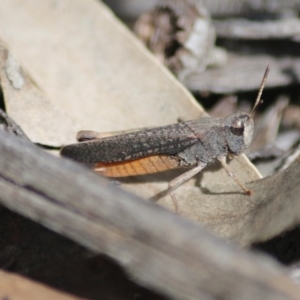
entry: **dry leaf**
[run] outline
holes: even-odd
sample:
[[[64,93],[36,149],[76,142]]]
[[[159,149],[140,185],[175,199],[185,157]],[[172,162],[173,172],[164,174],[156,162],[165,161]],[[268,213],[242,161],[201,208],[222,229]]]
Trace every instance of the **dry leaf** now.
[[[176,123],[179,118],[183,120],[194,119],[202,115],[203,111],[184,87],[161,65],[157,62],[131,33],[100,3],[96,1],[67,0],[63,1],[46,1],[30,0],[20,3],[16,0],[5,0],[0,2],[0,34],[24,66],[32,78],[62,112],[71,115],[82,130],[111,131],[147,126],[155,126]],[[185,186],[195,187],[195,180],[200,179],[202,188],[191,189],[196,193],[181,192],[187,189],[179,187],[179,207],[181,214],[202,223],[203,211],[213,219],[215,213],[213,205],[208,213],[204,202],[219,203],[224,197],[222,192],[207,196],[207,191],[216,191],[220,185],[225,186],[229,185],[241,203],[246,203],[249,198],[242,193],[237,185],[227,175],[224,171],[216,167],[206,171],[193,180],[189,181]],[[122,186],[146,198],[154,197],[161,204],[174,210],[170,197],[165,193],[168,183],[178,172],[167,173],[129,179]],[[261,177],[244,157],[232,160],[231,166],[238,177],[245,182],[256,180]],[[261,79],[261,75],[256,81],[257,87]],[[20,32],[27,38],[20,39]],[[65,136],[66,143],[71,137]],[[235,210],[235,201],[231,209]],[[49,131],[53,130],[49,125]]]
[[[18,123],[32,141],[38,143],[46,145],[59,147],[68,141],[73,142],[77,129],[76,123],[65,113],[60,110],[44,95],[42,91],[38,89],[27,74],[20,66],[13,54],[4,45],[0,43],[0,83],[4,99],[7,112],[11,118]]]
[[[154,9],[147,12],[140,16],[134,27],[134,32],[155,55],[164,64],[180,79],[184,79],[186,75],[195,70],[199,72],[204,71],[208,65],[214,64],[213,60],[215,49],[215,31],[210,18],[210,15],[200,1],[190,0],[181,0],[177,1],[171,0],[160,0]]]

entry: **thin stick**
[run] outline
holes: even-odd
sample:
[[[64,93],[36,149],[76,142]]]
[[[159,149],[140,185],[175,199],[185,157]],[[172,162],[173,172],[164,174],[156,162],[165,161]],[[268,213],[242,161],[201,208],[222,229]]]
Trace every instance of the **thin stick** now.
[[[263,77],[259,91],[254,105],[252,110],[250,114],[250,116],[252,119],[256,108],[260,102],[261,101],[261,97],[266,81],[267,78],[269,73],[270,68],[269,64],[266,69],[265,73]]]

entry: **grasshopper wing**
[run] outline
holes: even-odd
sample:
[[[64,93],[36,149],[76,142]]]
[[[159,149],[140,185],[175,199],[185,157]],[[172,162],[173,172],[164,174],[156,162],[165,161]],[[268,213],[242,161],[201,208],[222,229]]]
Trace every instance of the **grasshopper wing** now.
[[[61,149],[61,155],[83,163],[113,163],[134,160],[149,156],[160,155],[173,156],[199,141],[198,139],[190,128],[186,123],[179,123],[177,124],[160,127],[145,129],[138,131],[96,139],[66,146]]]

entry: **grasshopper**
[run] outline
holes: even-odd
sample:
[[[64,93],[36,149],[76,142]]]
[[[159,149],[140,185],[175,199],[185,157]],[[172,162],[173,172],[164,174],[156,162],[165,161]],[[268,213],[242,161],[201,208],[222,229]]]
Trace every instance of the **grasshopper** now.
[[[226,161],[227,156],[231,157],[239,155],[249,146],[252,140],[254,128],[253,116],[261,98],[262,93],[269,71],[269,65],[266,70],[254,105],[250,114],[239,111],[225,118],[215,118],[203,117],[198,119],[161,127],[143,128],[127,132],[117,132],[105,134],[91,131],[80,131],[77,136],[79,143],[64,146],[61,150],[61,155],[82,163],[93,164],[93,169],[103,175],[109,177],[125,177],[155,173],[177,168],[189,168],[189,170],[169,182],[168,190],[177,212],[177,202],[172,192],[179,186],[201,171],[208,165],[218,160],[227,172],[248,196],[252,194],[230,169]]]

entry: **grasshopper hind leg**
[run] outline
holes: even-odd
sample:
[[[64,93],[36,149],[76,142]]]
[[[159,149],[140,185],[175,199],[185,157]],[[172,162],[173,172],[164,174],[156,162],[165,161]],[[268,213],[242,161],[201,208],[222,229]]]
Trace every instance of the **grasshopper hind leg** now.
[[[174,206],[176,214],[178,214],[178,206],[176,198],[173,193],[174,190],[187,181],[198,173],[202,170],[207,166],[207,164],[202,162],[198,162],[197,166],[190,170],[182,174],[169,182],[168,187],[168,191]]]

